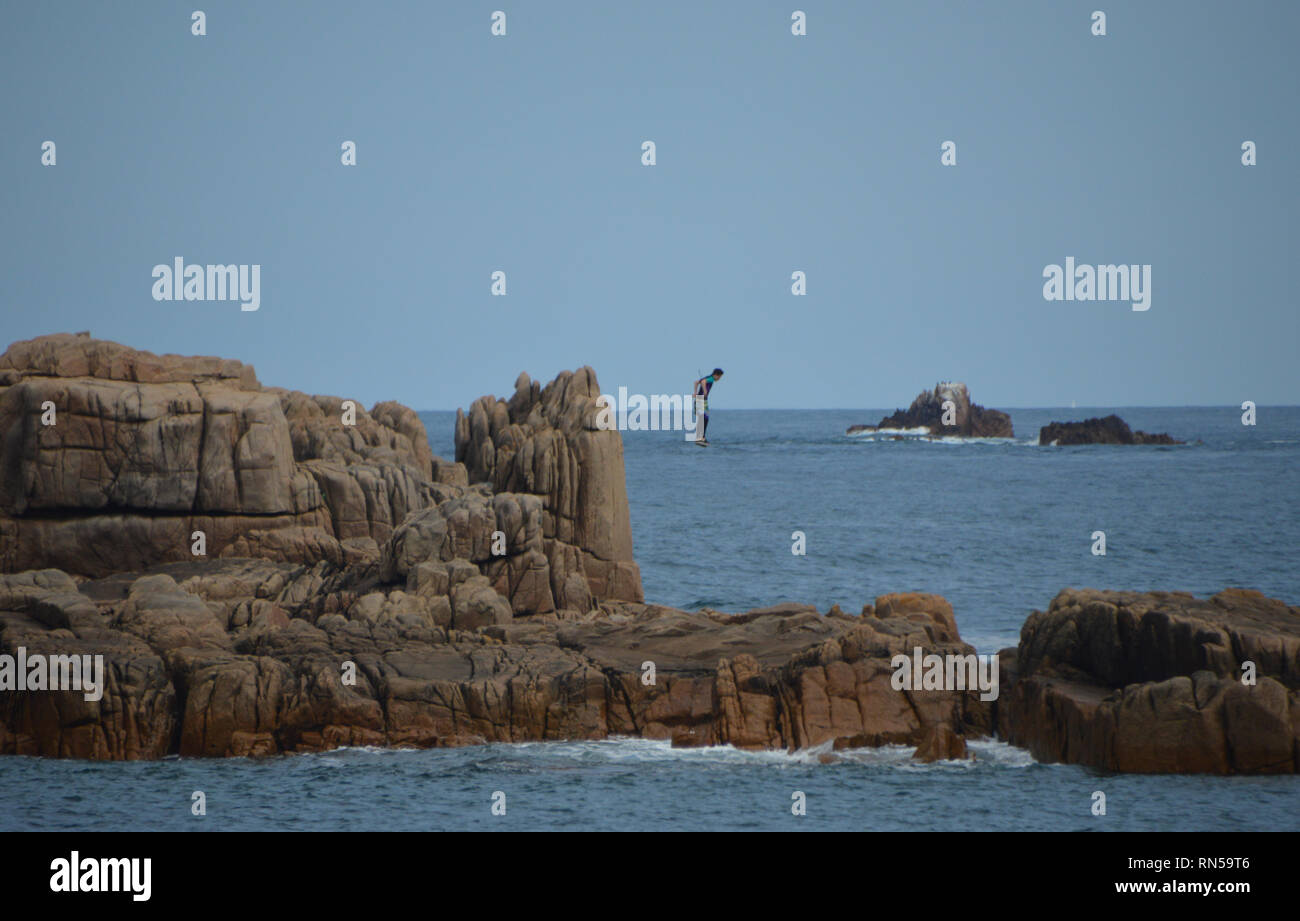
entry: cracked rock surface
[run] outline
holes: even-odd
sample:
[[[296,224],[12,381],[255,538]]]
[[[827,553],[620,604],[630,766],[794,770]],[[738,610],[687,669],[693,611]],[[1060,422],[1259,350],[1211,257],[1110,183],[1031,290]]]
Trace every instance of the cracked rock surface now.
[[[1023,625],[1019,647],[1001,652],[1003,692],[996,708],[997,729],[1012,743],[1026,747],[1040,760],[1084,764],[1107,770],[1146,773],[1293,773],[1300,769],[1300,610],[1251,590],[1226,589],[1206,601],[1181,592],[1142,593],[1068,589],[1058,594],[1046,612],[1034,612]],[[1244,682],[1246,662],[1253,665],[1253,683]]]
[[[790,604],[731,616],[613,600],[592,611],[513,616],[506,599],[462,560],[421,562],[404,584],[383,583],[380,564],[302,566],[265,560],[218,560],[205,563],[164,564],[151,573],[77,582],[57,569],[0,576],[0,648],[37,653],[93,652],[105,655],[105,692],[98,702],[74,693],[0,694],[0,753],[107,759],[247,755],[324,750],[342,745],[435,746],[634,735],[686,745],[732,744],[746,748],[802,748],[830,741],[838,747],[919,742],[939,726],[947,737],[987,733],[991,712],[972,692],[897,692],[890,687],[890,657],[919,645],[931,652],[974,652],[958,639],[947,602],[933,595],[889,596],[855,617]]]

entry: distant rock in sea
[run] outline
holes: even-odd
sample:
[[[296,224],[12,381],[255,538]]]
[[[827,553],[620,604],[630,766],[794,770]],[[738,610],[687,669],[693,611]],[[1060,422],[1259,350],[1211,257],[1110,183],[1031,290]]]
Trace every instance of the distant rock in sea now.
[[[1081,422],[1052,422],[1040,429],[1039,445],[1055,444],[1060,446],[1088,444],[1147,445],[1177,445],[1185,443],[1173,438],[1168,433],[1154,434],[1133,430],[1117,415],[1113,414],[1103,418],[1090,418]]]
[[[968,437],[1015,437],[1010,416],[1004,412],[988,409],[972,403],[966,385],[960,382],[941,382],[932,390],[921,391],[907,410],[899,410],[890,416],[883,418],[877,426],[853,425],[847,430],[848,434],[865,431],[928,429],[929,435]],[[954,409],[952,426],[943,424],[944,404],[951,400]]]

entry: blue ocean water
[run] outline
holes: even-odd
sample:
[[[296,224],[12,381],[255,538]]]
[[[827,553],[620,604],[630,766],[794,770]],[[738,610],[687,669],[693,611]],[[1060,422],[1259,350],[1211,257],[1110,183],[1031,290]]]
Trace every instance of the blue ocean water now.
[[[1015,439],[935,442],[878,440],[844,434],[850,424],[875,422],[888,411],[712,411],[707,449],[685,442],[680,432],[628,432],[623,436],[635,547],[648,600],[688,608],[706,605],[729,611],[794,599],[853,612],[882,592],[904,590],[938,591],[952,601],[962,635],[984,653],[1015,644],[1023,619],[1065,586],[1183,590],[1206,596],[1226,586],[1253,587],[1294,604],[1300,600],[1300,407],[1260,407],[1257,426],[1243,427],[1239,408],[1012,409]],[[811,753],[746,753],[728,749],[676,750],[656,741],[614,740],[399,752],[363,749],[253,761],[176,759],[146,765],[0,758],[0,829],[633,830],[1300,830],[1300,777],[1233,778],[1105,774],[1081,767],[1037,764],[1022,751],[996,741],[974,743],[975,763],[916,765],[902,746],[848,753],[826,766]],[[1038,447],[1041,424],[1115,412],[1136,428],[1187,440],[1179,447]],[[435,454],[452,458],[452,412],[422,413]],[[207,816],[190,815],[191,792],[207,794]],[[1107,794],[1107,815],[1090,814],[1094,790]],[[807,816],[790,814],[795,790],[807,794]],[[1107,555],[1091,554],[1095,530],[1106,531]],[[805,532],[807,555],[791,554],[793,531]],[[491,815],[492,794],[506,793],[506,816]]]
[[[601,742],[520,744],[431,751],[353,750],[261,760],[176,759],[155,763],[108,764],[17,758],[0,763],[0,829],[331,831],[673,830],[914,831],[1300,830],[1300,784],[1295,777],[1210,778],[1191,776],[1102,775],[1076,767],[1035,764],[1024,752],[997,742],[975,742],[975,763],[913,764],[907,747],[849,752],[840,763],[820,765],[811,754],[750,753],[724,748],[676,750],[661,742],[614,740]],[[195,818],[190,811],[193,791],[206,794],[207,815]],[[796,790],[806,795],[807,815],[795,817],[790,810]],[[1094,791],[1106,793],[1106,816],[1091,815]],[[493,794],[505,793],[505,816],[492,815]]]

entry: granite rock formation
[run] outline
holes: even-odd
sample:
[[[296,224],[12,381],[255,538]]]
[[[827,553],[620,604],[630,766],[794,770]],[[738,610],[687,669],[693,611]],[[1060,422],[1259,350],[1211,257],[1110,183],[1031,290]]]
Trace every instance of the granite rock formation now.
[[[643,601],[640,573],[632,553],[632,538],[624,472],[622,438],[617,431],[597,428],[599,387],[593,369],[585,367],[575,372],[563,372],[544,388],[521,373],[509,401],[486,396],[476,401],[467,414],[458,410],[455,429],[456,462],[465,464],[470,482],[488,482],[496,492],[526,492],[542,498],[542,551],[550,565],[554,592],[561,607],[573,606],[568,595],[583,592],[584,579],[598,597],[631,601]]]
[[[326,558],[338,564],[378,556],[379,547],[408,513],[433,504],[432,457],[423,426],[413,411],[394,403],[378,404],[370,413],[355,405],[355,425],[343,425],[343,399],[261,387],[251,366],[224,359],[155,355],[82,335],[57,334],[14,344],[0,358],[0,572],[55,567],[77,575],[99,576],[192,557],[194,531],[203,531],[207,556],[252,556],[300,562]]]
[[[1039,444],[1063,446],[1089,444],[1138,445],[1179,445],[1185,443],[1174,439],[1168,433],[1152,434],[1141,431],[1134,431],[1116,414],[1101,418],[1090,418],[1081,422],[1052,422],[1040,429]]]
[[[397,584],[383,581],[399,550],[391,543],[381,564],[301,566],[259,559],[166,564],[147,575],[120,574],[79,584],[56,569],[0,576],[0,653],[105,655],[106,691],[97,702],[76,693],[0,692],[0,753],[103,759],[251,755],[324,750],[342,745],[449,746],[487,742],[605,738],[610,735],[637,735],[689,746],[730,743],[747,749],[927,743],[927,757],[960,757],[966,736],[987,734],[992,713],[976,692],[894,691],[890,658],[919,646],[930,652],[973,653],[958,637],[950,606],[936,595],[884,596],[857,618],[792,604],[735,615],[689,612],[630,602],[605,602],[597,613],[563,618],[554,614],[515,619],[505,601],[469,563],[421,561]]]
[[[984,437],[1015,437],[1009,415],[1001,411],[988,409],[971,402],[965,383],[941,382],[932,390],[921,391],[907,410],[898,410],[893,414],[882,419],[876,426],[856,425],[849,427],[848,433],[886,429],[913,429],[925,427],[932,436]],[[953,425],[943,425],[944,411],[943,403],[950,401],[954,404]]]
[[[194,533],[202,532],[204,558],[251,557],[294,563],[377,563],[391,538],[407,549],[393,561],[398,579],[416,562],[416,535],[442,534],[447,545],[432,548],[435,560],[469,560],[519,613],[591,609],[600,598],[642,601],[640,575],[633,558],[619,434],[589,430],[594,372],[565,373],[543,392],[523,375],[513,401],[479,400],[466,418],[464,452],[480,485],[470,489],[466,466],[433,457],[422,422],[413,411],[396,403],[379,403],[369,412],[352,401],[260,386],[252,367],[230,360],[152,354],[82,335],[59,334],[14,344],[0,358],[0,571],[56,568],[77,576],[97,577],[195,558]],[[493,553],[493,534],[504,533],[504,553]],[[508,407],[517,419],[499,424]]]
[[[1013,744],[1027,748],[1039,760],[1084,764],[1107,770],[1144,773],[1287,773],[1300,771],[1300,610],[1254,591],[1229,588],[1204,601],[1179,592],[1138,593],[1074,590],[1061,591],[1045,612],[1033,612],[1023,627],[1019,647],[1001,652],[1002,692],[995,709],[998,732]],[[1246,662],[1254,663],[1254,685],[1243,682]]]

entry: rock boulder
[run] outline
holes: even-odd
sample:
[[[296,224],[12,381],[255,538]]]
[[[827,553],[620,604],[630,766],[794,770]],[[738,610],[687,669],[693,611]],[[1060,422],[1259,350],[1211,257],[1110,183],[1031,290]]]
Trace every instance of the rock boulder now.
[[[893,414],[882,419],[876,426],[854,425],[848,429],[848,433],[886,429],[915,429],[925,427],[932,436],[984,437],[1015,437],[1009,415],[1001,411],[987,409],[971,402],[966,384],[958,382],[940,382],[931,390],[922,391],[907,410],[898,410]],[[953,403],[952,424],[944,425],[944,402]]]
[[[1102,418],[1090,418],[1081,422],[1052,422],[1040,429],[1039,444],[1063,446],[1089,444],[1139,445],[1178,445],[1183,443],[1164,433],[1154,434],[1131,430],[1127,423],[1115,414]]]
[[[1228,589],[1204,601],[1184,593],[1143,593],[1066,590],[1057,595],[1046,612],[1034,612],[1024,624],[1018,649],[1002,651],[1003,691],[995,712],[999,734],[1043,760],[1085,764],[1105,770],[1144,773],[1293,773],[1300,769],[1300,610],[1250,590]],[[1243,681],[1247,662],[1254,666],[1254,684]]]

